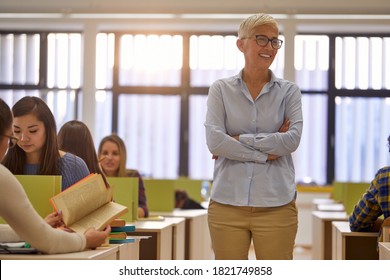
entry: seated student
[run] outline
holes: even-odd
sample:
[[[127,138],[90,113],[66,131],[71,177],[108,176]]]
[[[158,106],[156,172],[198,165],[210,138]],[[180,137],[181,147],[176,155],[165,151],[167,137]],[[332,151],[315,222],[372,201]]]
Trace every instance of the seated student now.
[[[73,154],[83,159],[86,164],[88,168],[90,173],[94,173],[101,174],[107,186],[108,184],[105,175],[100,167],[94,143],[93,138],[87,125],[80,121],[72,120],[64,124],[60,129],[58,133],[58,145],[60,150]]]
[[[2,162],[13,174],[40,175],[62,175],[62,191],[90,174],[88,168],[82,159],[72,154],[58,150],[55,118],[46,103],[41,98],[30,96],[25,96],[14,104],[12,111],[14,116],[13,129],[14,136],[19,139],[17,146],[9,151]]]
[[[83,234],[75,233],[71,233],[53,228],[44,221],[35,210],[28,199],[20,183],[7,168],[0,164],[0,216],[9,224],[4,224],[0,225],[0,242],[9,242],[24,241],[30,243],[31,246],[45,253],[64,253],[81,251],[87,248],[95,248],[101,245],[105,240],[111,230],[110,225],[103,231],[97,231],[93,229],[89,229]],[[18,139],[12,135],[12,114],[7,104],[0,98],[0,161],[9,149],[9,151],[14,149]]]
[[[175,190],[175,208],[186,209],[204,209],[204,207],[199,203],[193,199],[189,197],[189,196],[186,190]]]
[[[378,239],[381,240],[381,230],[380,230],[383,219],[378,219],[383,213],[384,219],[390,217],[390,166],[386,166],[378,170],[369,187],[355,207],[349,218],[349,222],[351,231],[361,231],[366,232],[379,231],[379,235]],[[387,140],[390,148],[390,135]]]
[[[115,135],[110,135],[103,138],[100,143],[98,150],[98,156],[101,161],[100,163],[105,174],[110,177],[139,177],[139,190],[138,213],[138,217],[148,217],[148,209],[146,199],[144,184],[142,178],[141,174],[136,170],[126,170],[126,149],[125,145],[123,141],[119,136]]]

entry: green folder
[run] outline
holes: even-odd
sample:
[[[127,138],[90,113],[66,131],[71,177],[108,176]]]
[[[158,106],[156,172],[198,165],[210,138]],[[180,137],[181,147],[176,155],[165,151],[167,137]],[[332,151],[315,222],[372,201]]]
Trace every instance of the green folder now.
[[[127,222],[133,222],[137,220],[138,216],[138,177],[107,177],[108,182],[113,189],[113,200],[117,203],[121,204],[128,207],[128,212],[120,218],[124,219]]]
[[[50,199],[57,194],[61,192],[62,179],[61,176],[41,175],[16,175],[15,177],[17,178],[23,187],[31,203],[40,216],[44,218],[51,213],[55,211],[50,202]],[[1,217],[0,219],[0,223],[6,223]]]

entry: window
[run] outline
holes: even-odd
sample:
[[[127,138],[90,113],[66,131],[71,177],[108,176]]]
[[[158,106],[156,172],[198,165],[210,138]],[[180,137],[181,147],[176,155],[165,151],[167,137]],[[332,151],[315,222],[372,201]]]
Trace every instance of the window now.
[[[37,85],[39,81],[39,61],[40,39],[40,34],[24,34],[0,34],[0,50],[1,54],[0,75],[0,84],[15,85]]]
[[[145,35],[141,34],[135,35],[126,34],[120,37],[119,73],[119,85],[124,86],[179,86],[181,82],[182,54],[182,36],[178,35]]]
[[[97,50],[97,77],[96,82],[99,89],[96,95],[97,103],[97,117],[102,123],[102,128],[99,132],[96,143],[97,145],[103,137],[114,131],[125,141],[127,150],[127,167],[137,169],[145,176],[157,178],[177,178],[179,173],[181,112],[181,87],[183,56],[183,36],[164,34],[139,34],[99,33],[96,40],[100,43]],[[114,73],[114,49],[118,49],[118,73]],[[108,115],[112,107],[112,117]],[[109,123],[116,118],[116,122]]]
[[[95,142],[97,146],[101,138],[113,132],[117,133],[125,140],[128,150],[128,168],[138,168],[144,175],[157,178],[175,178],[179,176],[188,176],[195,179],[212,179],[214,163],[205,143],[204,123],[208,87],[217,79],[237,74],[244,65],[243,57],[236,46],[236,36],[232,34],[190,33],[185,32],[153,34],[137,34],[118,32],[98,33],[96,40],[96,87],[95,98],[96,120],[99,129],[95,131]],[[293,154],[298,182],[314,182],[321,185],[337,181],[370,181],[376,170],[390,162],[386,140],[389,134],[390,113],[390,36],[370,35],[300,34],[295,37],[294,64],[297,84],[301,88],[304,123],[302,138],[299,148]],[[75,32],[34,32],[12,33],[2,31],[0,35],[0,96],[11,106],[24,95],[34,95],[43,98],[52,110],[59,128],[65,121],[79,117],[82,100],[82,34]],[[285,51],[284,44],[271,68],[278,77],[284,77],[284,59]]]
[[[119,97],[119,121],[118,134],[125,140],[127,152],[127,167],[141,170],[143,174],[148,177],[173,179],[178,177],[179,164],[180,132],[180,95],[172,95],[166,96],[162,95],[140,94],[121,94]]]
[[[328,100],[328,96],[327,91],[328,87],[329,53],[329,37],[324,35],[297,35],[295,38],[295,50],[294,61],[296,77],[296,82],[302,92],[303,129],[301,141],[297,150],[293,155],[296,173],[296,181],[302,183],[306,183],[323,185],[327,183],[326,170],[327,172],[327,128],[328,110],[327,106]]]
[[[65,122],[75,118],[76,114],[76,98],[81,85],[81,35],[78,33],[33,33],[0,33],[0,55],[1,59],[0,68],[0,83],[2,86],[0,93],[0,97],[3,99],[12,107],[15,102],[26,95],[37,96],[45,100],[55,116],[58,128]]]
[[[390,163],[390,159],[388,155],[387,138],[390,133],[388,125],[390,121],[390,101],[389,92],[390,86],[389,82],[390,76],[390,38],[375,36],[370,37],[356,36],[336,36],[335,41],[335,89],[333,94],[335,103],[335,181],[370,182],[378,169]]]

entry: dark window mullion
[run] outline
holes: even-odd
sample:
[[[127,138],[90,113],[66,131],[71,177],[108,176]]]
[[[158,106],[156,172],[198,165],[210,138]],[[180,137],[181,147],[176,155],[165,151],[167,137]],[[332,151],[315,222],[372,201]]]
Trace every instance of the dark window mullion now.
[[[335,42],[336,36],[329,35],[329,62],[328,85],[328,105],[327,134],[327,168],[326,172],[327,184],[332,184],[335,177],[335,122],[336,118],[335,105],[336,90],[335,85]]]
[[[189,64],[190,54],[189,46],[190,36],[183,34],[183,51],[182,64],[181,87],[181,101],[180,116],[181,114],[180,123],[180,133],[179,164],[179,176],[188,176],[189,172],[189,99],[190,91],[189,93],[190,77],[190,68]]]
[[[118,131],[119,108],[119,96],[120,92],[119,77],[119,65],[120,43],[120,39],[122,35],[119,33],[114,33],[115,38],[114,49],[114,56],[113,77],[113,87],[112,91],[113,95],[112,122],[112,133],[117,133]]]

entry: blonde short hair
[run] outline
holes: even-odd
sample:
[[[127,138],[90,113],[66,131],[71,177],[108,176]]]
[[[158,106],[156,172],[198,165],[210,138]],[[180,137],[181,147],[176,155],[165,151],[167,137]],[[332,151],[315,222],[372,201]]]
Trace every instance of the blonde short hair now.
[[[267,14],[260,13],[251,16],[243,20],[240,25],[238,32],[238,37],[239,39],[243,39],[251,36],[253,34],[250,34],[252,30],[259,26],[267,24],[269,24],[276,28],[279,31],[278,24],[275,19],[271,16]]]

